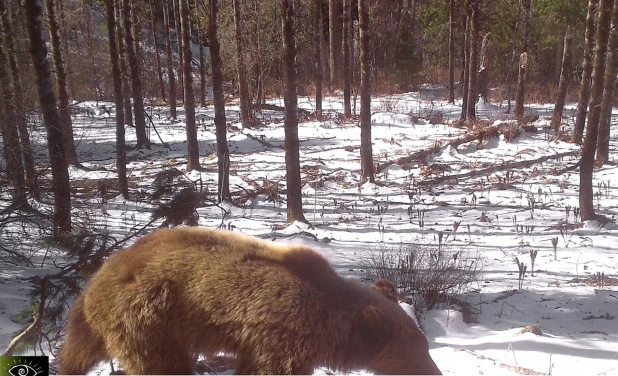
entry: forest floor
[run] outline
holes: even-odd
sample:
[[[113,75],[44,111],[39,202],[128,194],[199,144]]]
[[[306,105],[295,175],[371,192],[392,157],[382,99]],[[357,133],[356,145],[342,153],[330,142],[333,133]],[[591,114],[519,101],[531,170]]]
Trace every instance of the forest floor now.
[[[497,130],[467,141],[468,130],[452,126],[462,108],[433,97],[431,86],[421,92],[372,99],[373,154],[379,170],[375,184],[360,184],[360,128],[333,115],[342,112],[341,98],[327,98],[323,106],[331,116],[323,122],[302,120],[299,127],[304,212],[310,225],[295,223],[286,227],[284,144],[282,113],[274,110],[258,113],[264,127],[243,130],[237,123],[228,128],[231,168],[230,187],[239,205],[205,203],[197,209],[200,227],[223,227],[264,238],[307,244],[325,255],[342,276],[365,280],[368,259],[379,249],[397,249],[402,245],[438,245],[465,263],[478,265],[478,281],[469,286],[461,297],[473,319],[465,318],[460,305],[445,306],[426,311],[420,322],[429,339],[433,359],[445,375],[575,375],[618,375],[618,228],[614,223],[580,222],[577,217],[579,177],[579,148],[558,138],[548,127],[553,106],[533,105],[526,110],[540,116],[528,133],[517,129],[501,106],[478,103],[478,115]],[[153,211],[171,198],[171,193],[153,199],[155,176],[162,171],[170,171],[171,181],[178,186],[195,185],[214,194],[217,189],[214,118],[213,107],[200,108],[197,117],[202,170],[186,172],[185,114],[179,110],[179,121],[169,119],[166,108],[150,107],[152,149],[128,151],[131,200],[124,200],[115,187],[115,122],[106,111],[111,103],[79,103],[73,121],[80,160],[89,170],[70,167],[75,225],[108,233],[112,239],[120,240],[140,230],[143,234],[162,224],[162,218],[151,222]],[[33,302],[28,294],[34,290],[34,278],[57,272],[67,263],[61,252],[44,242],[45,226],[33,219],[22,225],[5,217],[0,234],[0,349],[5,349],[13,337],[32,317],[22,312]],[[594,172],[595,202],[598,212],[612,219],[618,212],[617,137],[612,134],[610,163]],[[46,158],[44,129],[38,125],[31,134],[40,160]],[[515,257],[527,267],[521,290]],[[572,126],[574,105],[569,105],[564,120],[567,131]],[[228,106],[228,122],[238,118],[238,107]],[[133,129],[127,128],[127,144],[136,145]],[[312,111],[310,99],[300,98],[300,107]],[[51,205],[38,203],[34,207],[43,212],[51,212]],[[109,366],[102,366],[92,374],[109,374]],[[533,275],[530,253],[538,250]],[[7,206],[8,191],[3,190],[0,205]],[[282,99],[271,103],[283,107]]]

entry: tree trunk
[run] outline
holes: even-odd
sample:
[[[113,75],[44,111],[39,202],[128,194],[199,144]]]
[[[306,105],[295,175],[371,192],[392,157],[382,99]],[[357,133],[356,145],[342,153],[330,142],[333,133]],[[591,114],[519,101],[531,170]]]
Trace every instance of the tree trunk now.
[[[123,18],[122,13],[122,0],[116,0],[115,6],[116,20],[117,20],[116,27],[116,35],[120,64],[123,95],[124,121],[126,125],[133,126],[133,117],[132,113],[133,111],[131,101],[131,93],[130,78],[127,59],[128,60],[125,47],[124,36],[124,32],[122,22]]]
[[[314,23],[315,31],[314,39],[315,45],[315,78],[316,94],[315,116],[318,121],[322,121],[323,82],[323,74],[322,57],[324,48],[323,47],[324,41],[323,39],[322,0],[315,0],[314,4],[316,8],[315,25]]]
[[[110,55],[110,59],[112,67],[112,76],[114,89],[116,132],[116,164],[118,176],[119,190],[125,199],[129,199],[128,190],[128,182],[127,178],[126,161],[125,133],[124,126],[123,93],[120,65],[121,57],[118,50],[117,37],[116,29],[117,25],[116,15],[114,4],[115,0],[106,0],[106,14],[108,33]]]
[[[15,48],[14,31],[12,25],[11,13],[5,6],[4,0],[0,0],[0,13],[2,28],[2,32],[4,36],[3,42],[4,44],[8,62],[8,67],[10,72],[11,82],[15,112],[15,120],[19,135],[19,143],[23,157],[26,183],[28,188],[35,198],[38,198],[38,187],[36,183],[36,177],[34,161],[34,156],[31,145],[25,112],[23,95],[24,91],[22,86]]]
[[[351,98],[351,76],[350,57],[351,35],[351,0],[343,0],[343,61],[344,95],[344,116],[347,118],[351,118],[351,106],[350,102]]]
[[[329,46],[330,56],[330,82],[331,90],[339,88],[340,78],[340,67],[342,58],[341,55],[342,35],[341,12],[341,4],[342,0],[329,0],[329,31],[330,29],[329,38],[330,42]]]
[[[47,60],[47,49],[43,37],[42,8],[37,0],[24,0],[28,33],[30,41],[30,50],[35,73],[40,105],[47,132],[47,141],[51,165],[52,179],[52,185],[54,193],[54,204],[53,225],[54,233],[71,232],[71,212],[70,187],[67,161],[63,144],[59,113],[58,113],[49,64]]]
[[[242,18],[241,11],[242,5],[241,0],[233,0],[234,12],[235,32],[237,61],[237,70],[239,85],[239,93],[241,117],[241,123],[243,128],[251,127],[251,117],[250,113],[251,109],[248,86],[247,82],[245,62],[243,42],[243,31],[242,27],[244,22]]]
[[[448,60],[449,64],[449,90],[448,103],[454,103],[454,78],[455,42],[454,38],[455,18],[455,0],[449,0],[449,56]]]
[[[614,91],[616,83],[616,74],[618,70],[618,1],[614,0],[611,18],[611,23],[612,27],[610,33],[608,43],[608,50],[606,68],[604,74],[604,90],[601,105],[601,110],[598,129],[596,157],[597,165],[602,166],[609,158],[609,149],[610,125],[614,96]]]
[[[460,119],[465,121],[467,118],[467,105],[468,99],[469,79],[470,53],[471,37],[470,30],[471,28],[470,23],[470,19],[471,19],[469,10],[467,7],[464,10],[464,22],[465,26],[464,37],[464,46],[462,56],[462,73],[463,77],[462,94],[462,107]]]
[[[179,1],[183,0],[172,0],[173,4],[173,14],[174,20],[176,33],[178,46],[178,51],[180,67],[179,72],[179,81],[181,84],[181,91],[180,89],[181,96],[181,100],[184,101],[184,66],[183,45],[182,46],[183,41],[181,35],[181,27],[180,6]]]
[[[296,45],[294,29],[294,0],[281,0],[281,5],[283,48],[282,62],[283,66],[284,93],[285,113],[284,122],[285,144],[286,177],[287,191],[287,222],[300,221],[306,222],[303,211],[302,202],[300,165],[298,127],[297,84],[296,68],[295,64],[296,58]]]
[[[218,197],[220,201],[231,200],[231,195],[229,189],[229,178],[230,158],[228,145],[227,143],[225,106],[223,84],[223,64],[220,53],[220,45],[218,33],[218,0],[210,0],[210,11],[209,34],[213,89],[213,96],[215,111],[215,121],[217,145],[218,171]]]
[[[371,121],[371,59],[369,19],[369,7],[368,0],[358,0],[358,6],[360,37],[360,63],[361,97],[360,121],[361,133],[361,174],[363,182],[369,181],[373,183],[375,179],[372,150]]]
[[[531,8],[531,0],[521,0],[524,20],[523,33],[523,50],[522,54],[523,60],[520,59],[519,72],[516,94],[516,102],[514,112],[515,119],[522,120],[524,115],[525,89],[525,85],[527,78],[527,58],[529,39],[529,28]]]
[[[69,56],[69,29],[67,23],[67,17],[64,10],[63,1],[65,0],[58,0],[59,16],[63,47],[63,54],[65,57],[65,69],[67,77],[70,77],[71,68]],[[75,92],[72,86],[74,80],[68,79],[68,90],[70,99],[75,99]]]
[[[204,49],[204,43],[205,37],[203,31],[202,24],[199,19],[198,11],[196,6],[195,22],[197,27],[198,34],[199,52],[199,65],[200,87],[200,103],[202,107],[206,107],[206,66]]]
[[[131,9],[131,0],[123,0],[124,35],[125,39],[129,63],[133,101],[133,108],[137,142],[137,148],[150,148],[150,143],[146,132],[146,128],[141,79],[139,62],[133,33]]]
[[[45,0],[45,3],[53,58],[56,76],[56,83],[59,101],[58,105],[63,137],[63,142],[65,149],[65,154],[69,163],[78,163],[74,140],[72,123],[69,111],[69,95],[68,90],[67,77],[61,45],[59,26],[56,14],[56,6],[54,0]]]
[[[580,190],[579,194],[580,216],[582,221],[596,219],[593,202],[593,188],[592,181],[594,165],[594,157],[597,145],[598,129],[601,111],[601,104],[603,96],[604,84],[604,76],[606,65],[606,55],[608,47],[608,43],[611,13],[614,0],[600,0],[598,24],[596,36],[596,46],[594,58],[594,63],[591,87],[589,109],[587,120],[586,134],[583,145],[580,166]]]
[[[478,0],[472,0],[470,3],[470,45],[469,47],[470,55],[468,79],[469,80],[467,98],[467,119],[473,122],[476,118],[475,108],[478,97],[478,51],[479,29],[479,11]]]
[[[571,63],[571,53],[572,39],[571,35],[567,32],[564,38],[564,44],[560,79],[559,84],[559,88],[554,110],[551,121],[551,127],[555,132],[559,131],[562,122],[564,106],[569,83],[569,75],[572,70]]]
[[[167,0],[163,0],[164,31],[165,41],[165,45],[167,60],[167,69],[169,84],[170,112],[170,116],[175,119],[177,118],[176,87],[176,81],[174,69],[173,57],[171,47],[170,33],[169,16],[169,6]]]
[[[190,171],[200,168],[199,159],[199,146],[197,138],[197,131],[195,117],[195,102],[193,86],[192,69],[192,56],[190,20],[190,12],[188,0],[179,0],[180,26],[182,42],[183,70],[184,102],[187,142],[187,170]]]
[[[164,102],[166,101],[165,88],[163,78],[163,74],[161,66],[160,51],[157,35],[157,18],[155,15],[155,8],[152,0],[149,3],[151,11],[151,21],[152,29],[153,43],[155,48],[156,66],[158,75],[160,92],[161,98]]]
[[[13,91],[11,87],[10,76],[8,69],[8,58],[5,51],[5,43],[0,43],[0,130],[2,135],[7,172],[9,183],[13,188],[13,202],[16,207],[28,207],[22,155],[18,136],[16,109],[14,101]]]
[[[591,78],[593,67],[593,57],[594,39],[596,27],[596,12],[599,4],[599,0],[590,0],[588,6],[586,22],[586,26],[584,50],[582,80],[580,86],[578,105],[576,115],[576,120],[574,126],[574,132],[570,142],[581,144],[584,130],[590,96]]]

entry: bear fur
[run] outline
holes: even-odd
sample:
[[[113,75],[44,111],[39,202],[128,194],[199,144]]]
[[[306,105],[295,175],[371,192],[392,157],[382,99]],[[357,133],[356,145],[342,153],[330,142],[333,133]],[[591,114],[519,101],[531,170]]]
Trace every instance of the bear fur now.
[[[399,305],[372,288],[341,278],[321,255],[306,246],[270,242],[230,232],[191,227],[158,230],[138,240],[134,245],[111,256],[92,279],[73,305],[68,320],[66,337],[59,355],[60,374],[86,374],[97,362],[117,358],[126,374],[192,374],[197,354],[211,355],[221,352],[236,354],[238,374],[311,374],[319,365],[342,371],[364,369],[382,374],[441,374],[429,354],[427,338]]]

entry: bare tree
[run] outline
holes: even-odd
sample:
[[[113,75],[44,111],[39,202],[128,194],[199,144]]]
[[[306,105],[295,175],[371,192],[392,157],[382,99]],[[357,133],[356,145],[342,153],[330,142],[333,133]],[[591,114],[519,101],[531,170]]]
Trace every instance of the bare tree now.
[[[597,139],[597,144],[596,157],[597,165],[602,165],[609,160],[609,150],[610,124],[614,98],[614,91],[616,83],[616,74],[618,70],[618,1],[614,0],[611,18],[611,29],[608,42],[608,53],[606,67],[604,75],[604,90],[601,105],[601,111],[599,121],[599,131]]]
[[[220,46],[218,32],[218,0],[210,0],[210,12],[209,33],[211,64],[212,68],[213,96],[215,111],[215,121],[217,145],[218,169],[218,196],[220,201],[229,200],[231,196],[229,189],[229,171],[230,159],[229,150],[227,142],[227,135],[224,94],[223,87],[223,64],[220,53]]]
[[[572,39],[571,34],[567,32],[564,38],[564,44],[560,80],[558,93],[551,121],[551,128],[556,131],[558,131],[562,121],[563,113],[569,82],[569,74],[571,71],[571,53]]]
[[[60,118],[57,108],[49,64],[47,60],[47,49],[43,38],[42,7],[37,0],[24,0],[28,33],[30,42],[30,51],[35,73],[40,105],[47,132],[47,139],[52,175],[52,183],[54,194],[54,204],[53,225],[54,233],[71,231],[71,205],[68,166],[63,145],[63,137],[60,122]]]
[[[173,58],[171,47],[170,33],[169,14],[169,6],[167,0],[163,0],[162,4],[163,8],[164,26],[165,45],[167,61],[167,72],[169,84],[170,112],[171,118],[177,119],[176,87],[176,81],[174,69]]]
[[[244,129],[251,126],[250,103],[248,86],[246,72],[243,43],[243,33],[242,4],[241,0],[233,0],[234,14],[235,32],[236,46],[237,70],[239,89],[239,93],[241,116],[241,123]]]
[[[72,123],[69,111],[69,96],[66,70],[62,51],[59,25],[56,14],[56,6],[54,0],[45,0],[45,3],[53,58],[56,76],[56,83],[59,102],[58,104],[66,157],[69,163],[78,163],[74,140]]]
[[[5,0],[0,0],[0,16],[1,32],[4,38],[0,42],[4,43],[11,80],[11,85],[13,93],[13,102],[15,110],[15,121],[19,135],[19,142],[23,158],[26,183],[31,193],[38,198],[38,187],[36,183],[36,176],[34,164],[34,156],[31,145],[24,106],[24,91],[22,86],[19,68],[17,61],[17,53],[15,49],[14,31],[12,25],[11,12],[5,7]]]
[[[351,29],[351,0],[343,0],[343,61],[344,95],[344,116],[347,118],[351,118],[351,106],[350,102],[351,98],[351,76],[352,70],[350,64],[350,52],[352,40]]]
[[[571,139],[572,143],[581,144],[583,135],[590,97],[591,78],[593,67],[593,51],[596,26],[596,16],[599,0],[589,0],[587,14],[584,50],[582,79],[580,86],[578,105],[576,113],[576,120],[574,126],[574,132]]]
[[[469,4],[466,0],[464,3],[464,23],[465,27],[463,39],[464,39],[463,43],[462,64],[463,87],[462,94],[462,107],[460,119],[465,121],[467,117],[467,108],[469,83],[470,49],[471,42],[470,9]]]
[[[155,8],[154,4],[152,0],[149,1],[151,16],[151,22],[153,42],[155,49],[156,66],[159,82],[159,86],[161,98],[164,102],[166,101],[165,88],[163,78],[163,74],[161,66],[160,51],[159,44],[157,36],[157,18],[155,14]]]
[[[116,27],[120,20],[116,20],[115,4],[115,0],[105,0],[106,10],[106,16],[108,32],[110,57],[112,68],[112,76],[114,88],[115,111],[116,131],[116,164],[118,176],[119,189],[124,198],[128,200],[128,185],[126,165],[126,153],[125,140],[124,119],[122,81],[120,66],[121,57],[118,50]]]
[[[181,100],[184,101],[184,66],[183,45],[182,46],[183,41],[181,35],[181,24],[180,7],[179,0],[172,0],[173,8],[172,16],[174,20],[175,29],[177,38],[178,48],[179,61],[180,65],[179,74],[179,81],[181,85],[181,91],[180,89],[181,96]]]
[[[521,0],[521,2],[524,20],[523,33],[523,45],[522,49],[523,51],[520,57],[519,71],[516,94],[516,102],[514,112],[515,119],[522,120],[524,115],[525,89],[525,85],[527,78],[527,68],[529,37],[531,6],[531,0]]]
[[[283,43],[283,52],[282,59],[283,69],[284,91],[285,115],[284,122],[285,144],[286,177],[287,191],[287,221],[292,222],[296,220],[306,222],[302,206],[302,201],[299,148],[298,125],[297,81],[295,59],[296,61],[296,45],[294,29],[294,0],[281,0],[281,11]]]
[[[601,105],[605,83],[604,82],[604,76],[606,65],[606,56],[608,44],[611,14],[614,0],[600,0],[598,23],[596,35],[596,45],[594,57],[594,62],[591,87],[589,109],[587,120],[586,133],[582,149],[580,164],[580,190],[579,194],[580,214],[581,221],[589,220],[597,218],[594,210],[592,181],[594,166],[594,158],[597,145],[598,128],[601,112]]]
[[[479,26],[479,12],[480,12],[478,0],[470,0],[469,3],[470,31],[469,62],[469,78],[467,98],[467,112],[466,116],[469,121],[474,121],[476,118],[476,113],[475,109],[478,98],[478,54]]]
[[[342,35],[341,12],[341,4],[342,0],[329,0],[329,36],[330,44],[329,42],[330,62],[330,85],[333,89],[338,87],[340,80],[340,69],[341,55]]]
[[[322,57],[324,48],[323,47],[324,41],[322,19],[322,0],[315,0],[314,4],[316,8],[315,25],[314,23],[315,31],[314,39],[315,43],[315,77],[316,95],[315,116],[318,121],[322,121],[323,74]]]
[[[374,182],[375,178],[372,150],[371,121],[371,50],[369,20],[369,5],[368,0],[358,0],[358,6],[360,37],[360,63],[361,97],[360,121],[361,133],[361,146],[360,150],[361,156],[361,174],[363,182],[367,181]]]
[[[449,90],[448,103],[454,103],[454,78],[455,42],[454,38],[455,20],[455,0],[449,0],[449,61]]]
[[[206,67],[204,42],[205,38],[203,30],[202,23],[199,18],[198,8],[196,4],[196,23],[198,33],[199,49],[199,65],[200,87],[200,104],[203,108],[207,105],[206,100]],[[201,4],[203,5],[203,1]]]
[[[199,146],[197,138],[197,131],[195,117],[195,103],[193,87],[192,68],[192,56],[190,20],[190,12],[188,0],[179,0],[180,24],[182,42],[184,93],[184,101],[187,142],[187,170],[189,171],[200,168],[199,159]]]
[[[115,6],[116,20],[117,20],[116,27],[116,37],[120,62],[120,66],[122,82],[123,97],[124,121],[126,125],[133,126],[133,112],[131,100],[131,89],[128,59],[125,46],[122,10],[123,7],[122,2],[124,0],[116,0]]]
[[[146,131],[145,114],[144,109],[142,83],[140,71],[140,67],[135,40],[133,32],[133,23],[131,11],[131,2],[134,0],[123,0],[124,35],[129,63],[132,90],[134,119],[136,132],[137,144],[137,148],[150,148],[150,143]]]

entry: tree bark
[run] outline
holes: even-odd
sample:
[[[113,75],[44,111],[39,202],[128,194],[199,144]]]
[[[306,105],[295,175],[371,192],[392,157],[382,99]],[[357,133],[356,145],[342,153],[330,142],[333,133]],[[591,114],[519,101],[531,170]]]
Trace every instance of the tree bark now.
[[[358,5],[360,36],[360,63],[361,97],[360,121],[361,133],[361,169],[362,183],[368,180],[373,183],[375,179],[372,150],[371,121],[371,50],[369,20],[369,7],[368,0],[359,0]]]
[[[165,41],[165,45],[167,60],[167,71],[169,83],[170,112],[170,116],[175,119],[177,118],[176,83],[174,68],[173,57],[171,47],[170,33],[169,14],[169,6],[167,0],[163,0],[164,31]]]
[[[150,143],[146,131],[145,115],[144,110],[142,83],[139,63],[135,41],[133,33],[131,9],[131,0],[123,0],[124,34],[129,63],[133,101],[134,122],[136,131],[137,145],[138,148],[150,148]]]
[[[179,72],[179,81],[181,84],[181,91],[180,89],[181,97],[181,101],[184,101],[184,57],[182,52],[183,50],[183,41],[181,35],[181,25],[180,6],[179,2],[183,0],[172,0],[173,6],[173,14],[175,27],[177,39],[178,47],[178,51],[180,67]]]
[[[199,53],[199,65],[200,87],[200,104],[203,108],[207,106],[206,101],[206,66],[204,49],[204,41],[205,37],[203,32],[202,23],[200,22],[197,8],[196,4],[196,24],[198,33]]]
[[[559,131],[562,122],[564,106],[569,83],[569,75],[572,69],[571,64],[571,53],[572,39],[571,34],[567,32],[564,38],[564,44],[559,87],[558,93],[550,125],[554,131]]]
[[[287,222],[300,221],[306,222],[303,211],[302,202],[301,182],[299,149],[298,126],[297,85],[296,67],[295,63],[296,59],[296,45],[294,29],[294,0],[281,0],[281,10],[283,45],[282,61],[283,65],[284,94],[285,112],[284,122],[285,144],[286,177],[287,191]]]
[[[243,32],[242,5],[241,0],[233,0],[234,12],[235,32],[236,46],[237,68],[241,117],[241,123],[243,128],[251,127],[251,105],[249,95],[244,54]]]
[[[63,144],[59,113],[56,107],[56,101],[47,54],[47,50],[43,37],[42,8],[37,0],[24,0],[28,33],[30,42],[30,51],[32,58],[40,104],[47,131],[47,140],[51,165],[54,200],[53,228],[55,233],[71,231],[71,212],[70,187],[67,161]]]
[[[342,0],[329,0],[329,31],[330,29],[329,38],[330,42],[329,46],[330,58],[330,82],[331,90],[339,87],[340,79],[340,63],[342,59],[341,55],[342,35],[341,12],[341,4]]]
[[[322,0],[315,0],[314,4],[316,8],[315,25],[314,23],[315,31],[314,39],[315,45],[315,79],[316,94],[315,116],[318,121],[322,121],[323,81],[323,71],[322,60],[324,40],[323,34]]]
[[[454,103],[454,79],[455,43],[454,37],[455,19],[455,0],[449,0],[449,55],[448,59],[449,67],[449,90],[448,103]]]
[[[195,119],[195,102],[193,86],[192,69],[192,56],[190,20],[190,13],[188,0],[178,0],[179,4],[181,37],[182,39],[183,72],[184,92],[184,101],[187,142],[187,170],[189,171],[200,168],[199,159],[199,146],[197,138],[197,131]]]
[[[61,45],[59,26],[56,14],[56,6],[54,0],[45,0],[49,32],[53,59],[56,76],[56,84],[59,102],[58,104],[60,119],[62,127],[63,142],[68,163],[78,163],[77,153],[75,147],[72,123],[69,111],[69,96],[66,70]]]
[[[210,11],[209,34],[213,89],[213,96],[215,111],[215,121],[217,145],[218,171],[218,197],[220,201],[231,200],[231,195],[229,189],[229,177],[230,159],[229,150],[227,142],[227,135],[224,94],[223,85],[223,64],[220,53],[220,45],[218,31],[218,0],[210,0]]]
[[[478,51],[479,29],[479,24],[478,20],[479,16],[479,11],[478,0],[472,0],[470,3],[470,27],[469,66],[468,81],[469,79],[467,98],[467,112],[466,116],[469,121],[474,121],[476,118],[475,108],[478,97]]]
[[[469,7],[464,8],[464,22],[465,26],[464,35],[464,46],[462,56],[462,74],[463,78],[462,93],[462,107],[460,119],[465,121],[467,118],[467,113],[468,91],[469,87],[470,45],[471,36],[470,31],[471,28],[470,23],[470,16]]]
[[[131,92],[130,77],[127,60],[128,60],[125,47],[124,37],[122,9],[122,0],[116,0],[115,6],[116,20],[116,37],[120,62],[123,96],[124,121],[126,125],[133,127],[133,111],[131,101]]]
[[[155,15],[155,7],[152,0],[150,0],[149,3],[151,11],[151,21],[153,42],[155,49],[156,65],[159,82],[159,86],[161,98],[166,103],[165,87],[163,79],[163,74],[161,66],[160,51],[157,35],[157,18]]]
[[[114,89],[116,132],[116,164],[118,176],[119,190],[125,199],[129,199],[128,190],[128,182],[127,178],[126,161],[125,133],[124,126],[123,92],[120,64],[121,57],[118,50],[117,36],[116,29],[120,20],[116,20],[116,13],[114,7],[115,0],[105,0],[106,6],[106,14],[108,33],[110,55],[110,59],[112,67],[112,76]]]
[[[593,190],[592,181],[594,165],[594,157],[597,145],[598,129],[601,111],[601,105],[604,87],[604,76],[606,65],[606,55],[608,47],[608,43],[611,13],[614,0],[601,0],[599,8],[598,26],[596,36],[596,45],[590,95],[591,95],[587,120],[586,133],[582,149],[582,153],[580,167],[580,190],[579,194],[580,216],[582,221],[594,219],[596,218],[593,201]]]
[[[351,0],[343,0],[343,67],[344,89],[344,116],[349,119],[352,116],[351,111],[351,72],[352,72],[350,64],[351,27]]]
[[[525,56],[524,65],[520,59],[518,82],[516,94],[516,102],[514,112],[515,119],[522,120],[524,115],[525,89],[525,84],[527,80],[527,58],[529,39],[529,28],[531,8],[531,0],[521,0],[524,20],[523,33],[523,41],[522,56]]]
[[[618,70],[618,1],[614,0],[611,18],[611,29],[608,42],[608,53],[606,67],[604,75],[604,90],[601,105],[601,110],[599,121],[599,128],[597,140],[596,160],[598,166],[602,166],[609,158],[610,123],[614,98],[614,91],[616,84],[616,74]]]
[[[0,18],[4,37],[3,41],[8,61],[8,68],[10,73],[15,113],[15,120],[19,135],[19,143],[23,157],[26,185],[35,198],[38,198],[38,187],[36,183],[36,177],[34,161],[34,156],[30,140],[24,105],[23,90],[15,48],[14,31],[12,25],[11,12],[5,7],[5,0],[0,0]]]
[[[599,4],[599,0],[590,0],[588,4],[584,50],[582,80],[580,85],[579,98],[574,127],[574,132],[570,142],[581,144],[583,135],[590,97],[591,78],[593,67],[593,57],[594,39],[596,27],[596,12]]]

